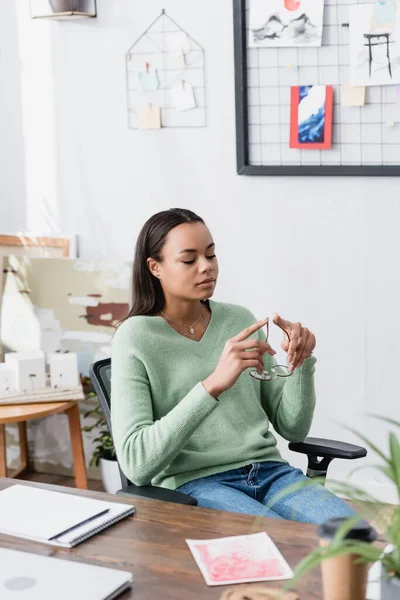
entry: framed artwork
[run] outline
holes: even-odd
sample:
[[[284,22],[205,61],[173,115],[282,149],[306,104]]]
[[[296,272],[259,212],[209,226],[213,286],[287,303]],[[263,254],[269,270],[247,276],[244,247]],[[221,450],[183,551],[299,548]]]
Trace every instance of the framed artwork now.
[[[400,131],[399,92],[394,84],[380,90],[367,90],[366,99],[364,85],[375,85],[380,77],[395,84],[400,73],[400,56],[397,51],[399,6],[400,0],[389,0],[372,4],[361,2],[353,6],[352,0],[330,0],[324,3],[320,0],[233,0],[235,84],[236,122],[236,161],[238,174],[248,176],[400,176]],[[369,38],[364,36],[383,34],[382,38]],[[345,24],[338,17],[339,13],[344,15]],[[352,80],[351,75],[356,70],[357,78]]]
[[[132,265],[126,262],[118,265],[108,264],[102,261],[61,258],[33,258],[21,255],[4,257],[4,285],[0,337],[4,352],[41,350],[47,354],[59,350],[65,357],[67,352],[77,354],[79,372],[85,376],[89,375],[89,367],[96,360],[110,356],[112,336],[119,321],[126,316],[129,308]],[[31,457],[35,471],[70,475],[72,471],[70,437],[65,427],[64,416],[54,415],[46,419],[35,419],[29,423],[29,437],[33,442],[34,450]],[[18,431],[14,425],[8,429],[9,457],[18,455]],[[93,434],[98,433],[97,428],[92,434],[84,432],[83,438],[86,458],[90,457],[93,451]],[[84,400],[81,405],[81,419],[87,410],[94,407],[93,400]],[[95,471],[88,469],[89,476],[95,475]]]
[[[40,236],[18,235],[0,234],[0,324],[1,322],[1,315],[3,294],[5,277],[5,261],[7,256],[11,255],[29,257],[54,258],[65,258],[76,257],[77,251],[77,240],[76,236],[64,237],[50,237]],[[1,338],[1,329],[0,332],[0,358],[2,353]]]
[[[327,150],[331,148],[332,142],[332,123],[333,101],[333,90],[332,86],[320,86],[297,86],[291,88],[291,117],[290,140],[290,148],[299,148],[313,150]]]
[[[87,376],[90,364],[96,360],[110,356],[110,345],[117,323],[127,315],[129,308],[131,269],[130,263],[123,263],[117,268],[102,261],[54,258],[33,258],[21,256],[4,257],[3,303],[0,318],[0,336],[3,352],[41,350],[47,353],[70,351],[77,354],[80,373]]]
[[[20,235],[5,235],[0,234],[0,256],[6,256],[11,254],[16,255],[28,255],[32,257],[61,257],[66,258],[75,256],[75,252],[76,240],[71,237],[51,237]]]

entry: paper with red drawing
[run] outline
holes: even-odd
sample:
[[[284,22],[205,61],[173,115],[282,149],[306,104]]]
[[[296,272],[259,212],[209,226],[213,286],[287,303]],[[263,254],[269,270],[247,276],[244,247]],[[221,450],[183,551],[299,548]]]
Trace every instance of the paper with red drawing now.
[[[292,570],[270,538],[264,531],[260,533],[207,540],[186,540],[196,562],[207,584],[211,586],[251,582],[290,579],[293,575]]]

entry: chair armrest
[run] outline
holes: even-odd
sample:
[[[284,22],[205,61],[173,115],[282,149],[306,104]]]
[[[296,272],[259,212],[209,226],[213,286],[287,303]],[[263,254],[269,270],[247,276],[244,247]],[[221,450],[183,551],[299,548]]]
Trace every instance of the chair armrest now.
[[[367,452],[365,448],[355,445],[335,440],[309,437],[302,442],[289,442],[289,449],[301,453],[308,455],[307,476],[311,478],[316,477],[325,479],[330,462],[335,458],[348,459],[358,459],[366,456]]]
[[[132,484],[116,492],[117,496],[139,496],[151,499],[186,505],[197,506],[198,503],[196,499],[191,496],[178,491],[149,485],[139,486]]]
[[[331,458],[352,459],[356,459],[364,457],[367,455],[367,450],[360,446],[340,441],[318,438],[308,437],[302,442],[289,442],[289,449],[297,452],[309,455]]]

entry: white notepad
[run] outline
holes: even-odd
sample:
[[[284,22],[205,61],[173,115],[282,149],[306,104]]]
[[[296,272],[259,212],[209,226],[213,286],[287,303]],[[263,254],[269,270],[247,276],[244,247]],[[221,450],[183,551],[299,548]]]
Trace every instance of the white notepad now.
[[[135,512],[134,507],[128,504],[114,503],[78,496],[72,494],[56,492],[29,486],[14,485],[0,492],[0,533],[6,534],[51,544],[66,547],[72,547],[105,528]]]

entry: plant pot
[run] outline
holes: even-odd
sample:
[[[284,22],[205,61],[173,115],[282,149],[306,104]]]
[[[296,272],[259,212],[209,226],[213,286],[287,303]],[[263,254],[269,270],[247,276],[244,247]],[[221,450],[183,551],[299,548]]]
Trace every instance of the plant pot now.
[[[91,4],[92,4],[90,0],[49,0],[50,5],[53,13],[59,13],[75,11],[89,13],[91,9]]]
[[[118,462],[115,460],[109,460],[104,458],[100,458],[100,468],[102,480],[104,488],[107,493],[115,494],[122,487],[121,484],[120,474],[118,466]]]
[[[390,578],[383,576],[381,580],[381,600],[398,600],[400,597],[400,578],[396,577],[394,578]]]

